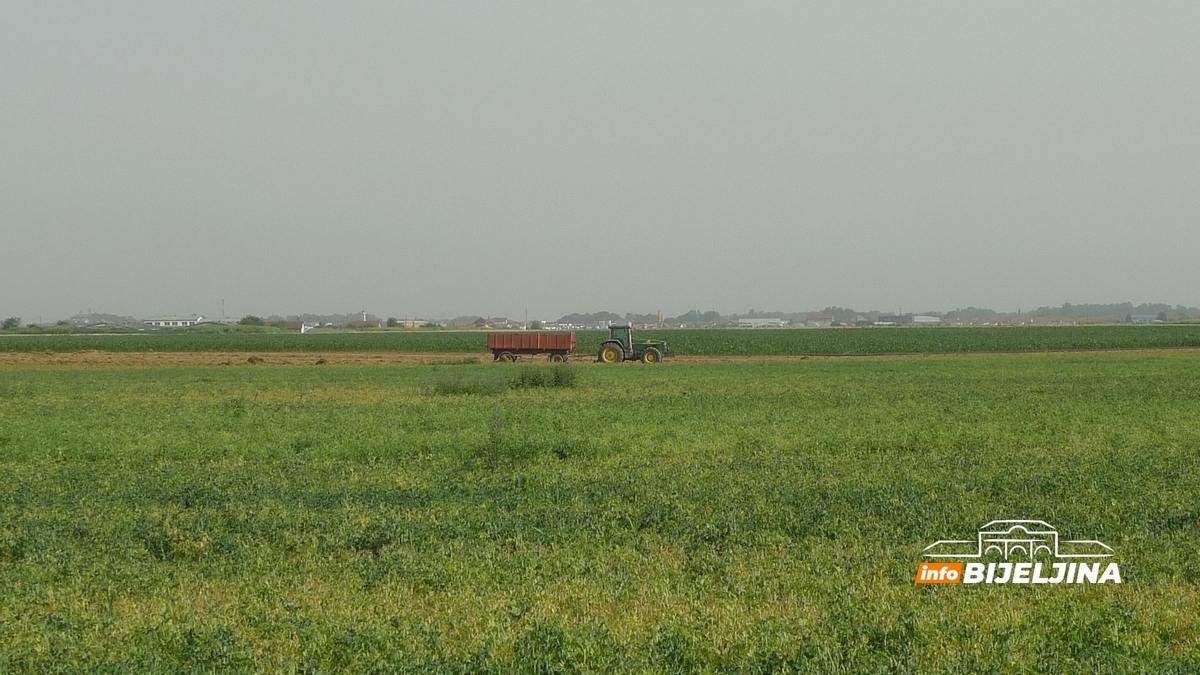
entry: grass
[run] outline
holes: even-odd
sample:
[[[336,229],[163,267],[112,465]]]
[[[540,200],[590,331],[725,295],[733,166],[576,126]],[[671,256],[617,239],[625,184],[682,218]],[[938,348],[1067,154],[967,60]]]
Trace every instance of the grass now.
[[[6,370],[0,380],[0,672],[221,672],[1194,672],[1199,668],[1200,474],[1194,455],[1200,444],[1200,354],[1166,353],[695,364],[577,369],[575,387],[507,387],[485,394],[430,391],[430,366],[69,370]],[[1101,539],[1115,548],[1125,582],[1121,586],[927,587],[912,584],[923,547],[937,539],[967,536],[994,518],[1041,518],[1073,537]],[[436,372],[514,374],[511,368],[467,364]]]
[[[635,336],[667,340],[673,350],[682,355],[709,356],[826,355],[1053,351],[1178,348],[1200,348],[1200,325],[1162,325],[1046,326],[1010,327],[885,327],[842,329],[787,329],[765,330],[731,329],[638,331]],[[117,352],[210,352],[214,351],[253,352],[446,352],[487,354],[485,331],[427,331],[340,333],[313,333],[189,332],[181,330],[161,333],[96,335],[0,335],[0,352],[69,352],[90,349]],[[579,357],[594,355],[607,331],[577,331]]]
[[[487,368],[457,369],[445,371],[435,368],[426,389],[428,393],[447,395],[463,394],[494,395],[509,389],[538,388],[567,388],[575,386],[577,379],[576,369],[565,365],[551,366],[524,365],[513,368]]]
[[[559,365],[549,367],[529,366],[521,367],[516,371],[516,375],[511,382],[511,386],[515,388],[537,388],[541,387],[564,388],[575,387],[577,380],[577,370],[571,366]]]

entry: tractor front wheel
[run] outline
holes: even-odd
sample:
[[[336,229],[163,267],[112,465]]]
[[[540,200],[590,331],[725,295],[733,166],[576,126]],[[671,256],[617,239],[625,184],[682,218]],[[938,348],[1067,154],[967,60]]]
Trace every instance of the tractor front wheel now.
[[[622,361],[624,356],[622,347],[615,343],[606,343],[601,346],[597,356],[597,361],[604,363],[614,363]]]
[[[657,348],[649,347],[643,351],[641,355],[641,362],[649,364],[661,362],[662,358],[661,352]]]

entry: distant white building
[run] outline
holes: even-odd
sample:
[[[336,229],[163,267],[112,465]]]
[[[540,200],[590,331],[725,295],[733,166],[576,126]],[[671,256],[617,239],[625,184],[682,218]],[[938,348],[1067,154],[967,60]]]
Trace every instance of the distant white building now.
[[[775,318],[744,318],[738,320],[738,328],[755,328],[784,327],[790,323],[786,320]]]
[[[181,327],[192,326],[203,321],[203,317],[197,315],[193,315],[188,317],[170,316],[153,317],[142,320],[142,324],[154,327]]]
[[[912,324],[917,324],[930,325],[942,323],[942,319],[936,316],[920,315],[912,315]]]

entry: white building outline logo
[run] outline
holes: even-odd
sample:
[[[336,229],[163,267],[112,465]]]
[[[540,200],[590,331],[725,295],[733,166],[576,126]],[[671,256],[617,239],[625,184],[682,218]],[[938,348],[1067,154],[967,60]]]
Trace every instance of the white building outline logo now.
[[[1060,540],[1058,531],[1047,522],[1039,520],[995,520],[986,524],[978,531],[976,540],[939,540],[925,548],[924,556],[928,558],[981,558],[994,551],[998,553],[1007,561],[1010,556],[1021,555],[1030,560],[1039,553],[1048,553],[1055,558],[1104,558],[1113,556],[1113,548],[1097,540]]]

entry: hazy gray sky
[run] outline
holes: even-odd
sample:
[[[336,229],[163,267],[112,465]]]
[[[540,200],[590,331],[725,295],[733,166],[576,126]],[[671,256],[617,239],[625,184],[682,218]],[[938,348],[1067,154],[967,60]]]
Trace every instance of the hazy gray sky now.
[[[803,310],[834,304],[862,309],[1030,308],[1043,304],[1134,301],[1200,304],[1200,2],[614,3],[123,2],[103,3],[8,2],[0,22],[0,315],[50,320],[88,309],[123,314],[189,313],[238,315],[365,310],[384,316],[524,315],[553,318],[570,311]]]

